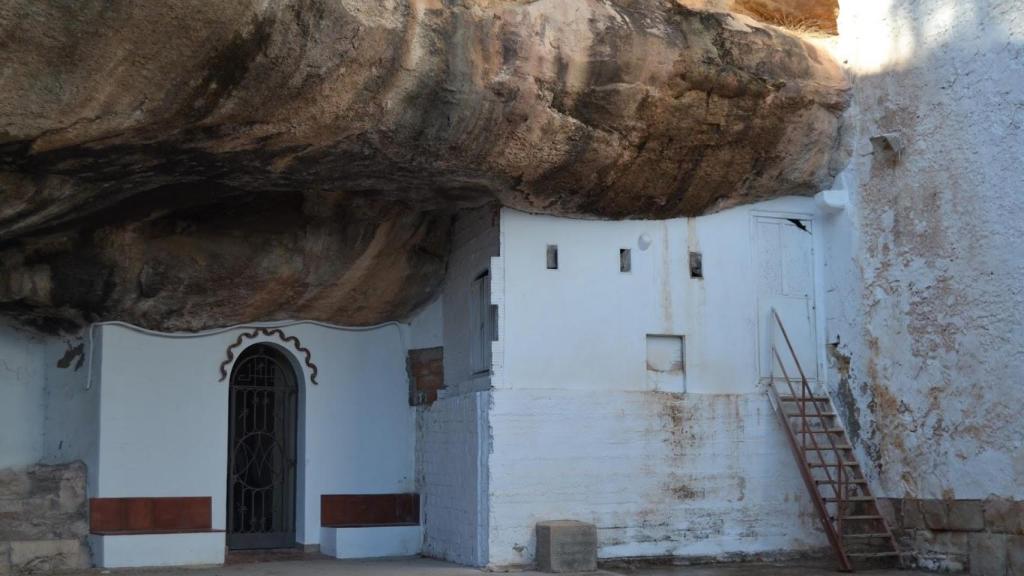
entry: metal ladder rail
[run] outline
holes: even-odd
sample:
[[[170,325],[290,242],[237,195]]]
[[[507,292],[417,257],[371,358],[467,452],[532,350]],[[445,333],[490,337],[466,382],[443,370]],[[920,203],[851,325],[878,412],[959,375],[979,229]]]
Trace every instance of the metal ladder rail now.
[[[805,440],[809,437],[820,465],[826,463],[824,453],[818,444],[814,433],[808,429],[808,415],[805,407],[809,400],[814,409],[814,414],[809,415],[816,418],[819,425],[828,442],[837,463],[842,463],[844,459],[844,454],[836,443],[834,436],[828,432],[829,426],[826,415],[821,411],[820,402],[816,400],[787,332],[776,309],[773,307],[771,311],[773,315],[799,374],[801,386],[801,399],[798,403],[800,408],[800,420]],[[837,478],[834,484],[828,467],[823,468],[827,480],[834,493],[836,500],[836,530],[838,534],[842,534],[842,519],[848,487],[844,481],[844,466],[838,465],[836,469]],[[773,342],[773,352],[793,397],[797,397],[792,390],[792,384],[781,358]]]
[[[807,461],[805,451],[806,445],[798,441],[789,421],[790,416],[786,413],[782,400],[775,387],[774,368],[773,362],[771,373],[771,382],[769,387],[792,450],[798,462],[802,476],[817,510],[828,540],[836,555],[842,572],[852,572],[853,568],[844,548],[840,533],[832,522],[825,502],[820,493]],[[822,428],[828,430],[824,418],[812,391],[809,398],[806,393],[811,390],[805,375],[779,316],[776,310],[772,307],[772,313],[782,333],[801,378],[801,393],[798,397],[776,346],[772,342],[772,353],[782,373],[791,397],[798,406],[798,416],[805,431],[807,414],[806,405],[809,399],[815,408],[816,415],[822,424]],[[837,465],[837,483],[836,487],[837,507],[837,518],[841,517],[842,503],[841,493],[842,465]],[[820,462],[825,461],[814,434],[805,434],[804,438],[810,438]],[[842,455],[830,434],[825,433],[839,464],[843,461]],[[828,467],[823,467],[826,477],[831,483],[832,477]]]
[[[837,446],[826,419],[834,416],[835,408],[830,399],[816,400],[780,317],[773,307],[771,311],[774,317],[800,376],[801,394],[796,417],[800,419],[805,438],[809,437],[826,476],[825,485],[829,485],[835,494],[836,509],[836,526],[832,525],[825,502],[818,490],[818,485],[810,471],[805,455],[788,421],[793,415],[786,414],[775,386],[774,364],[771,373],[771,392],[795,454],[801,466],[801,472],[818,509],[827,533],[839,560],[841,570],[853,572],[853,568],[842,540],[843,519],[846,499],[850,482],[849,478],[843,478],[848,459],[844,458],[843,452],[852,452],[852,446],[841,448]],[[881,513],[876,499],[873,495],[862,471],[853,474],[853,482],[857,483],[862,498],[868,498],[883,529],[891,549],[899,564],[903,567],[903,557],[893,533]],[[814,437],[815,433],[824,433],[836,460],[837,480],[833,482],[822,452]],[[794,400],[797,396],[781,358],[775,346],[773,336],[772,351]],[[807,428],[807,416],[816,417],[822,430],[816,432]],[[819,402],[827,402],[832,409],[832,416],[821,411]],[[808,414],[804,406],[809,400],[814,406],[814,414]],[[851,468],[856,472],[860,468],[854,464]],[[843,431],[842,436],[850,442]]]

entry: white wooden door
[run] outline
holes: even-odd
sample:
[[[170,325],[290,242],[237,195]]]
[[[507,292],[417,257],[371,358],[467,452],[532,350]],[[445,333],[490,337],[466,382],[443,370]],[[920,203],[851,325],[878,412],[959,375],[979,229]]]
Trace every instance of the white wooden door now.
[[[772,343],[776,345],[786,371],[791,378],[798,377],[797,367],[770,312],[774,308],[781,318],[805,375],[812,382],[817,380],[817,344],[815,323],[813,238],[810,220],[757,216],[755,220],[755,263],[758,282],[758,346],[760,375],[763,381],[773,375],[781,378],[782,372],[771,351]]]

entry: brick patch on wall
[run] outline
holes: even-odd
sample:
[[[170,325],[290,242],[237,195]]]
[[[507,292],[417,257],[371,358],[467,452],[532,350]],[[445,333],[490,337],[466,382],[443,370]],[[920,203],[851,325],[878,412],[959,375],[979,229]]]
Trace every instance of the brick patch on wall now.
[[[409,401],[412,406],[428,405],[437,400],[439,391],[445,387],[444,380],[443,347],[430,348],[409,350],[407,361],[410,385],[410,394]]]
[[[69,464],[48,466],[41,465],[18,469],[0,470],[0,575],[58,572],[90,567],[90,555],[84,540],[88,532],[86,494],[86,468],[81,462]]]
[[[920,568],[944,572],[966,570],[973,576],[1007,576],[1024,574],[1024,502],[997,498],[974,500],[909,499],[886,499],[884,508],[894,530],[905,549],[914,551],[914,563]]]

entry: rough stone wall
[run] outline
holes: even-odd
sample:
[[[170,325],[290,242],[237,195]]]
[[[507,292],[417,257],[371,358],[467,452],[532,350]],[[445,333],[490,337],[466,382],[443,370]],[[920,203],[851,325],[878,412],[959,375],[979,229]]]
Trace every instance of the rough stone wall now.
[[[849,238],[834,237],[827,262],[827,333],[832,382],[857,446],[870,464],[882,495],[948,503],[997,497],[1024,499],[1024,424],[1019,415],[1024,399],[1024,258],[1020,247],[1024,226],[1024,16],[1019,1],[896,0],[883,3],[848,1],[841,2],[839,51],[853,75],[854,99],[849,118],[855,158],[844,175],[853,203],[846,215]],[[876,138],[889,133],[888,142]]]
[[[78,463],[48,466],[44,465],[0,471],[0,575],[48,573],[85,568],[90,565],[90,555],[84,540],[88,532],[85,465]]]
[[[906,499],[890,499],[888,505],[893,526],[906,545],[917,551],[917,563],[920,567],[945,572],[951,572],[969,569],[971,575],[992,576],[1011,576],[1024,574],[1024,502],[1000,498],[981,500]]]

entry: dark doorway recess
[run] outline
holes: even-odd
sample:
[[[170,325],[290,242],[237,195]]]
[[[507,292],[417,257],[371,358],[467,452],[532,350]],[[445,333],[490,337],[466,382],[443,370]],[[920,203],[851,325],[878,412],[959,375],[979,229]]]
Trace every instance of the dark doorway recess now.
[[[228,479],[227,544],[230,549],[261,549],[291,547],[295,545],[295,487],[297,406],[298,390],[295,372],[285,355],[272,346],[257,344],[248,348],[241,354],[232,371],[230,382]]]

